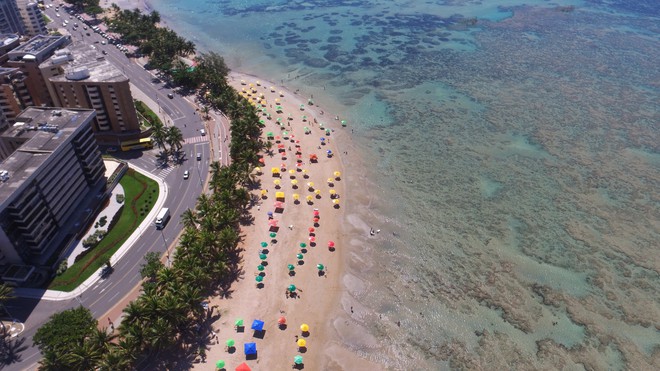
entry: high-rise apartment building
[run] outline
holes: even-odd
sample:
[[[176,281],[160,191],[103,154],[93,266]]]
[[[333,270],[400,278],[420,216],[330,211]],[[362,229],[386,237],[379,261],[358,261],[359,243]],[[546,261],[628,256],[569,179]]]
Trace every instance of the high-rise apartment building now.
[[[12,127],[0,134],[0,216],[0,267],[6,268],[12,265],[43,266],[68,243],[71,238],[78,232],[75,224],[80,216],[80,208],[91,200],[102,200],[96,196],[105,190],[105,168],[92,131],[92,123],[96,114],[94,110],[30,107],[21,113]]]
[[[53,104],[45,82],[40,70],[39,65],[53,54],[57,49],[70,43],[70,37],[66,36],[53,36],[37,35],[19,46],[8,52],[8,59],[5,63],[5,67],[14,67],[19,69],[22,73],[13,77],[12,82],[16,97],[23,108],[31,106],[52,106]]]
[[[63,107],[82,108],[94,109],[97,113],[93,127],[98,139],[102,141],[109,141],[135,138],[140,135],[140,127],[130,88],[129,79],[100,53],[89,44],[81,43],[75,43],[56,52],[54,56],[40,65],[41,72],[47,83],[54,105]]]
[[[0,0],[0,33],[14,33],[25,36],[26,32],[16,0]]]
[[[24,26],[26,35],[32,36],[40,34],[44,35],[48,33],[43,15],[38,5],[38,2],[33,0],[16,0]]]

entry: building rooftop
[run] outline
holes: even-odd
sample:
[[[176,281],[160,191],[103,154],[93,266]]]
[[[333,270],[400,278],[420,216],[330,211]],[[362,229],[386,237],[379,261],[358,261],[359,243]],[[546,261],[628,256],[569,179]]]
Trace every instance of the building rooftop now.
[[[28,41],[13,49],[8,53],[9,59],[13,61],[22,60],[27,56],[28,57],[32,56],[38,61],[45,59],[45,57],[55,49],[70,42],[70,36],[56,36],[36,35]]]
[[[117,67],[106,59],[99,51],[88,44],[84,43],[74,43],[58,52],[58,54],[69,53],[68,63],[62,66],[64,70],[64,74],[51,77],[50,80],[54,82],[59,81],[77,81],[100,82],[120,82],[129,80]],[[63,60],[55,56],[41,64],[40,68],[62,64]]]
[[[12,44],[13,43],[20,39],[20,38],[17,34],[13,34],[9,33],[7,34],[0,34],[0,47]]]
[[[75,133],[81,124],[90,120],[95,114],[95,110],[81,109],[73,109],[29,107],[16,117],[16,123],[0,135],[0,141],[22,142],[23,144],[0,164],[0,172],[2,176],[0,182],[0,202],[7,200],[15,190],[20,188],[60,145],[67,142],[69,137]]]

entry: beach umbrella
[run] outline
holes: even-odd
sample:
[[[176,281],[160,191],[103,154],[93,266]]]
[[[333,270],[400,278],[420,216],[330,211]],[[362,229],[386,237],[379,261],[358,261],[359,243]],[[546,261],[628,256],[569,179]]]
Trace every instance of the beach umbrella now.
[[[286,169],[286,163],[281,163],[281,164],[280,166],[283,171]]]
[[[311,243],[315,243],[316,239],[315,236],[311,236],[310,235],[309,240]]]
[[[262,253],[262,254],[259,255],[259,257],[261,260],[265,260],[267,259],[267,255]]]
[[[341,176],[341,172],[339,171],[335,171],[333,174],[335,178],[339,178]]]
[[[322,190],[317,189],[315,191],[314,189],[314,194],[316,195],[320,195],[321,191]]]
[[[284,93],[281,91],[280,90],[279,95],[280,97],[284,97]]]
[[[336,246],[335,245],[334,241],[329,241],[328,243],[328,247],[332,248]]]
[[[287,119],[289,120],[293,120],[293,118],[292,113],[289,113]]]
[[[306,248],[307,246],[307,244],[303,242],[299,244],[300,248]]]
[[[330,195],[334,195],[332,196],[336,195],[336,190],[332,189],[329,190]]]
[[[288,286],[288,291],[292,292],[296,291],[296,286],[292,284]]]
[[[279,186],[281,183],[282,182],[278,179],[276,179],[272,182],[277,186]]]
[[[345,120],[341,120],[341,125],[344,127],[348,126],[347,125],[347,121]]]
[[[325,137],[321,137],[320,140],[322,143],[325,142]]]
[[[274,232],[272,232],[268,235],[272,238],[275,238],[277,234]]]
[[[244,325],[244,320],[240,318],[235,321],[235,326],[238,327],[243,327]]]
[[[260,158],[258,159],[259,163],[264,164],[265,164],[265,160],[264,158]]]
[[[305,115],[302,116],[302,120],[303,122],[307,121],[307,116]]]
[[[272,175],[273,174],[278,174],[280,173],[280,169],[275,167],[271,168]]]
[[[291,169],[290,171],[289,169],[289,174],[293,176],[294,178],[295,176],[295,170]]]
[[[245,80],[241,80],[241,85],[246,85],[246,81]]]
[[[278,324],[281,325],[287,324],[286,323],[286,318],[284,316],[280,316],[278,320]]]
[[[252,355],[257,354],[257,352],[256,343],[255,343],[251,342],[253,343],[245,343],[244,346],[244,351],[245,355]]]
[[[225,367],[225,361],[223,360],[218,360],[215,365],[217,369],[221,369]],[[295,363],[295,360],[294,361]]]
[[[299,201],[300,197],[300,195],[296,193],[295,192],[292,196],[294,201]]]
[[[244,361],[243,363],[236,367],[235,371],[251,371],[251,369]],[[256,354],[256,343],[254,346],[255,350],[254,353],[250,353],[252,354]],[[250,343],[253,344],[255,343]]]
[[[308,172],[308,170],[304,169],[302,171],[303,174],[307,174]]]
[[[297,343],[298,347],[305,347],[306,345],[306,340],[301,338],[297,340]]]
[[[273,212],[272,211],[268,211],[267,214],[268,216],[272,218],[273,216]]]
[[[280,209],[284,207],[283,203],[281,201],[277,201],[274,203],[274,207],[277,209]]]
[[[332,155],[332,151],[331,150],[328,150],[326,151],[327,155],[330,155],[328,156]]]
[[[266,196],[268,192],[269,191],[264,189],[260,191],[261,195],[262,196]]]
[[[305,134],[309,134],[310,133],[310,129],[306,126],[305,125],[304,130]]]
[[[325,130],[326,135],[330,136],[328,135],[330,135],[330,130],[328,129]]]
[[[258,276],[255,276],[255,279],[257,283],[261,283],[263,281],[264,277],[260,275],[256,275]]]
[[[319,221],[319,219],[320,218],[317,217],[313,218],[313,222],[316,223],[320,222]]]
[[[325,124],[322,122],[320,124],[319,122],[319,126],[322,130]]]
[[[314,186],[314,182],[308,182],[307,185],[309,188],[313,188]]]
[[[323,271],[325,267],[324,266],[323,264],[317,264],[317,269],[321,271]]]
[[[313,196],[309,195],[307,197],[306,195],[306,199],[307,201],[311,201],[313,200]]]
[[[271,85],[270,90],[271,92],[275,92],[275,88],[272,86]]]
[[[318,217],[320,215],[320,211],[318,210],[314,210],[313,212],[313,216]]]
[[[296,267],[292,264],[288,264],[287,267],[289,271],[293,271],[295,268]]]
[[[296,255],[296,256],[298,260],[303,260],[304,258],[303,254],[299,253]]]
[[[298,181],[294,179],[292,181],[291,179],[291,183],[294,187],[295,186],[298,184]]]
[[[260,173],[262,169],[259,167],[255,167],[254,170],[256,173]]]
[[[339,205],[339,200],[337,199],[333,199],[332,201],[333,205]]]
[[[328,178],[327,180],[328,186],[333,186],[334,184],[334,179],[332,178]]]
[[[264,248],[268,246],[268,243],[266,242],[262,242],[260,243],[261,247],[262,247]]]
[[[261,82],[258,80],[257,79],[256,84],[257,86],[261,86]]]
[[[313,233],[315,232],[315,228],[313,227],[311,227],[308,229],[309,233]]]
[[[294,358],[294,363],[297,365],[301,365],[303,362],[303,357],[299,355],[296,355]]]
[[[228,339],[226,342],[226,346],[229,347],[234,347],[235,345],[235,341],[232,339]]]
[[[308,325],[304,323],[302,325],[301,323],[300,330],[303,332],[309,332],[309,328],[310,329]]]
[[[300,110],[302,111],[306,108],[305,107],[302,103],[300,106]]]
[[[264,322],[260,320],[256,319],[254,319],[252,324],[251,327],[252,330],[258,331],[262,331],[264,326]]]
[[[296,166],[298,169],[302,168],[303,164],[299,162],[296,164]]]
[[[262,271],[266,268],[264,266],[260,264],[260,265],[257,266],[258,271]]]

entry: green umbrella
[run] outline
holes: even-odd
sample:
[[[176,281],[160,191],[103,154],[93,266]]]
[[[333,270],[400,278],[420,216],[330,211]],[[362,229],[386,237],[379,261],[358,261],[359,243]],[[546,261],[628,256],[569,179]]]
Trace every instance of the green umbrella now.
[[[322,264],[317,264],[317,266],[318,270],[322,270],[320,271],[324,270],[324,265]]]
[[[225,367],[225,361],[223,360],[218,360],[216,363],[216,368],[221,369]]]
[[[259,257],[261,260],[265,260],[267,259],[267,255],[262,253],[262,254],[259,255]]]
[[[288,290],[291,292],[297,291],[296,290],[296,286],[292,284],[288,286]]]
[[[308,127],[306,126],[305,125],[304,130],[307,134],[309,131],[310,131]]]
[[[244,320],[239,318],[235,322],[235,326],[239,327],[243,327],[244,325]]]
[[[278,235],[274,232],[271,232],[270,235],[271,238],[274,238]]]
[[[307,116],[305,115],[303,115],[302,118],[303,121],[306,121],[307,120]]]
[[[279,117],[275,120],[279,123],[283,122],[282,121],[282,118]]]
[[[300,261],[301,260],[304,258],[303,254],[299,253],[298,252],[297,257]]]
[[[263,276],[257,275],[255,278],[256,282],[260,283],[261,282],[263,281]]]
[[[304,110],[305,107],[302,103],[300,106],[300,110]]]
[[[273,132],[267,132],[267,137],[273,137],[274,136]]]
[[[305,243],[300,243],[300,247],[302,248],[306,248],[307,246],[307,244]]]
[[[330,135],[330,130],[328,129],[326,129],[325,133],[327,134],[325,135]]]
[[[229,339],[226,341],[226,345],[229,347],[234,347],[235,345],[235,341],[233,339]]]
[[[346,125],[347,127],[347,121],[345,120],[341,120],[341,125],[345,127]]]
[[[268,243],[266,242],[262,242],[260,243],[261,247],[265,247],[264,248],[268,246]]]
[[[296,355],[294,358],[294,363],[298,365],[299,365],[303,363],[303,357],[299,355]]]
[[[258,265],[257,268],[259,271],[262,271],[266,268],[262,265]]]
[[[295,268],[296,267],[292,264],[288,264],[288,266],[287,266],[289,271],[293,271]]]

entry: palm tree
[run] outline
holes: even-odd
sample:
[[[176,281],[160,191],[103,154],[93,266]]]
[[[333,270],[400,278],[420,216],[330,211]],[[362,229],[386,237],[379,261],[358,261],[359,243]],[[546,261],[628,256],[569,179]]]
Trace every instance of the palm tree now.
[[[209,114],[210,112],[210,108],[206,105],[202,107],[201,111],[204,115],[204,119],[208,120],[210,118]]]
[[[166,129],[165,135],[165,140],[168,145],[170,145],[170,150],[172,153],[177,152],[181,149],[184,141],[183,136],[181,130],[175,126],[171,126]]]
[[[152,129],[152,133],[151,135],[152,139],[158,148],[166,150],[165,143],[166,145],[167,130],[161,121],[157,120],[156,122],[152,123],[151,127]]]
[[[184,226],[184,228],[189,228],[196,229],[197,227],[198,219],[196,213],[191,209],[187,209],[182,213],[181,218],[181,222]]]

